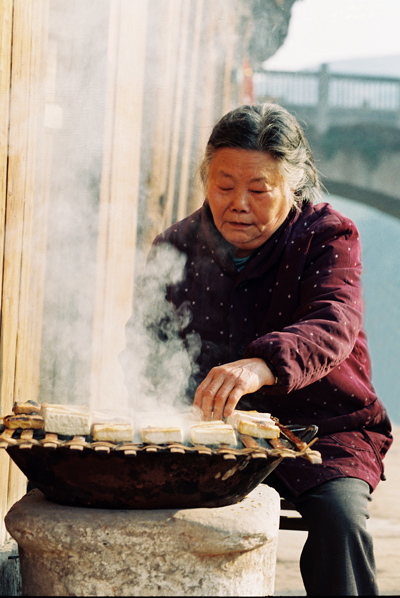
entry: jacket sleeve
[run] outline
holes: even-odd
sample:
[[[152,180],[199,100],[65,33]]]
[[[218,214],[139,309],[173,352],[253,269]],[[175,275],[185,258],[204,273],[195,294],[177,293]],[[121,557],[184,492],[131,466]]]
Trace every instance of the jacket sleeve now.
[[[361,248],[358,230],[351,221],[336,214],[331,214],[325,218],[324,225],[303,232],[296,241],[298,252],[302,252],[305,258],[302,263],[298,259],[297,286],[297,306],[294,312],[293,323],[259,338],[248,346],[244,357],[260,357],[271,363],[276,372],[278,380],[274,387],[264,387],[266,392],[275,394],[286,393],[305,387],[323,377],[347,358],[353,350],[363,322],[363,305],[361,279]],[[280,278],[279,284],[284,284]]]

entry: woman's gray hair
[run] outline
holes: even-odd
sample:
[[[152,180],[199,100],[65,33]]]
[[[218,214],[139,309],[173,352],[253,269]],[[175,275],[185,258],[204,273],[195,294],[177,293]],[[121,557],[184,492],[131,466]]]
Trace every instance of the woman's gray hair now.
[[[280,162],[281,170],[290,186],[294,191],[294,205],[300,208],[303,203],[312,203],[320,198],[320,192],[321,186],[320,179],[309,144],[297,119],[284,108],[274,103],[265,103],[257,105],[243,105],[231,111],[221,118],[214,127],[208,142],[200,169],[200,175],[205,188],[207,184],[210,165],[216,151],[225,147],[259,151],[269,153]]]

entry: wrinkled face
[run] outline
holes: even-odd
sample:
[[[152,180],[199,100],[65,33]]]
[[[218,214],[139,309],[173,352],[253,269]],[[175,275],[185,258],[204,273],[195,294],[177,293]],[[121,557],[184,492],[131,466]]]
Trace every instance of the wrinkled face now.
[[[281,172],[278,161],[270,154],[256,151],[232,148],[221,148],[216,151],[210,164],[207,188],[207,197],[216,227],[225,239],[234,246],[235,253],[239,258],[250,254],[259,247],[276,231],[286,218],[293,203],[293,193]]]

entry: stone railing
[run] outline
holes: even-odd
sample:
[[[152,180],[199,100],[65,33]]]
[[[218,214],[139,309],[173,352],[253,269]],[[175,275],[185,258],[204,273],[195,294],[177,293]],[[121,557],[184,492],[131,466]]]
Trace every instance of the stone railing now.
[[[322,65],[319,71],[314,72],[304,71],[259,71],[254,73],[254,85],[257,101],[274,100],[289,108],[296,110],[297,115],[316,127],[318,131],[323,131],[331,124],[345,124],[371,120],[400,127],[400,78],[340,74],[330,73],[327,65]]]

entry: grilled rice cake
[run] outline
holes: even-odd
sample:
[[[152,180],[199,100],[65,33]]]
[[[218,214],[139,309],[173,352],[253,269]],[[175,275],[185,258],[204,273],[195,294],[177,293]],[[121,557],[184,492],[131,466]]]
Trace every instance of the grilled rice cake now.
[[[171,426],[148,426],[140,428],[140,432],[142,439],[143,443],[158,444],[163,444],[175,442],[179,443],[183,442],[183,434],[181,426]]]
[[[44,420],[42,416],[35,414],[14,414],[3,417],[3,423],[6,428],[11,429],[28,429],[39,430],[43,429],[44,425]]]
[[[232,425],[240,434],[251,436],[255,438],[274,439],[280,437],[280,432],[279,428],[272,419],[270,413],[262,413],[255,411],[245,411],[235,410],[232,415],[228,417],[226,421]]]
[[[193,444],[215,445],[222,444],[226,444],[236,446],[237,444],[237,440],[235,432],[231,424],[215,420],[217,421],[203,421],[190,426],[190,437]]]
[[[42,403],[42,413],[44,421],[44,428],[46,432],[53,433],[60,435],[70,436],[81,435],[85,436],[90,434],[90,411],[85,407],[80,407],[65,405]]]
[[[29,400],[25,402],[21,402],[15,401],[13,406],[13,410],[14,414],[41,414],[41,405],[33,400]]]
[[[118,443],[121,442],[131,442],[133,437],[133,426],[131,423],[115,422],[108,422],[106,423],[94,423],[91,427],[91,434],[94,441],[106,441]]]
[[[132,442],[133,438],[134,428],[131,416],[111,410],[99,411],[91,411],[90,415],[91,423],[91,435],[94,441],[104,441],[117,443],[124,442]]]

